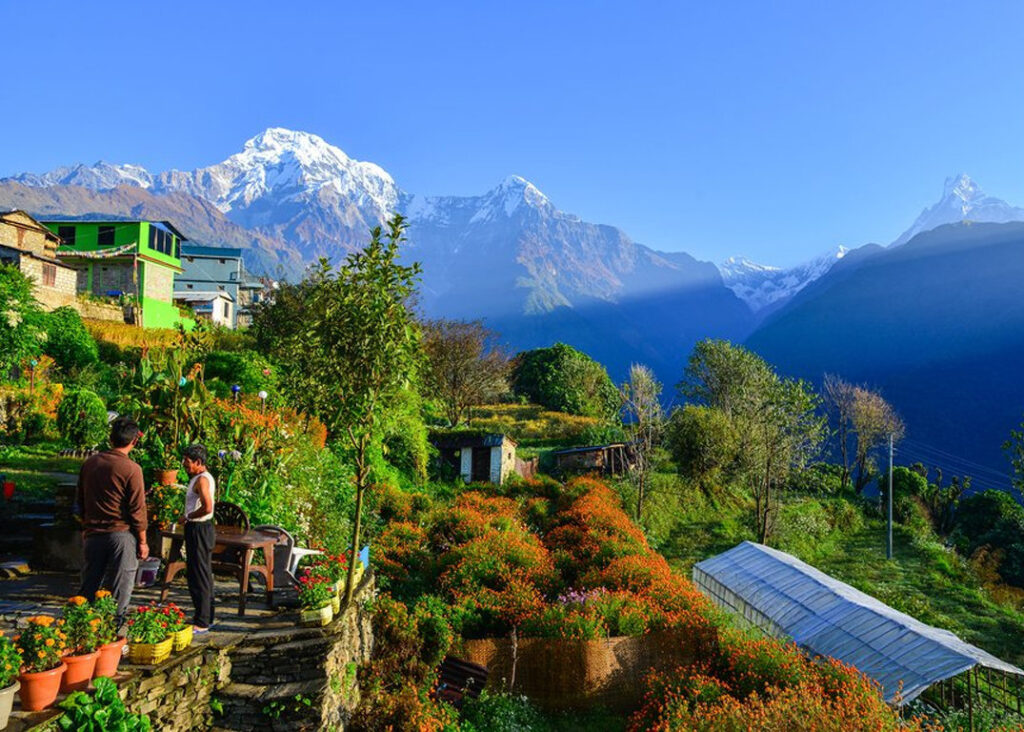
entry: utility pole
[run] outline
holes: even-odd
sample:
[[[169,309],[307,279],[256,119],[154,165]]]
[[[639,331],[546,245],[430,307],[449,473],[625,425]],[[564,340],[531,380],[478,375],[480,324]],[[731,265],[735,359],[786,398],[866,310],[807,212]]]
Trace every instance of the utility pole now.
[[[888,483],[887,530],[887,548],[886,553],[887,559],[893,559],[893,450],[894,452],[893,443],[894,443],[893,434],[889,435],[889,460]]]

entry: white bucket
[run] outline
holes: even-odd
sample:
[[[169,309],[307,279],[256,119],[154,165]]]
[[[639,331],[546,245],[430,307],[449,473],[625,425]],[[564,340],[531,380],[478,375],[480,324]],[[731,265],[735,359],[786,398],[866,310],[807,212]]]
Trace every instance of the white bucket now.
[[[152,557],[139,561],[136,578],[136,585],[142,587],[148,587],[156,583],[159,575],[160,559]]]

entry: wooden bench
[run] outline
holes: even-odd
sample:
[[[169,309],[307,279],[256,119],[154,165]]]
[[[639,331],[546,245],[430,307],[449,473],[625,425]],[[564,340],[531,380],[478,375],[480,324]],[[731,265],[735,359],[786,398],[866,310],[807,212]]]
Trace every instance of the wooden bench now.
[[[466,697],[477,699],[485,687],[488,677],[488,669],[483,666],[447,655],[438,668],[438,682],[434,695],[436,699],[452,704],[455,708],[460,708]]]

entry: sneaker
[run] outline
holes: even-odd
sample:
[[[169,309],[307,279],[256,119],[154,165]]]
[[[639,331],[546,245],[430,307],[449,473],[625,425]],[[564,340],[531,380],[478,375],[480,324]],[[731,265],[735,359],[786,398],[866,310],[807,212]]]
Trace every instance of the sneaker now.
[[[211,630],[209,627],[193,626],[193,634],[200,634],[207,633]]]

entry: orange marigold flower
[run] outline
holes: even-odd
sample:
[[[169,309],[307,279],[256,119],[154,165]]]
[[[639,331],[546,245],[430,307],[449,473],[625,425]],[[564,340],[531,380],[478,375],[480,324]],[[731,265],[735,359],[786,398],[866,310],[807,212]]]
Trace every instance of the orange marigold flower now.
[[[47,638],[44,643],[47,647],[51,647],[54,645],[55,641],[53,638]]]
[[[86,598],[82,596],[74,596],[68,599],[68,603],[73,605],[80,606],[87,602]]]
[[[40,658],[41,659],[45,657],[45,652],[41,650],[40,649],[37,653],[38,658]]]
[[[98,590],[95,594],[96,600],[104,598],[112,596],[111,595],[110,591],[104,590]]]

